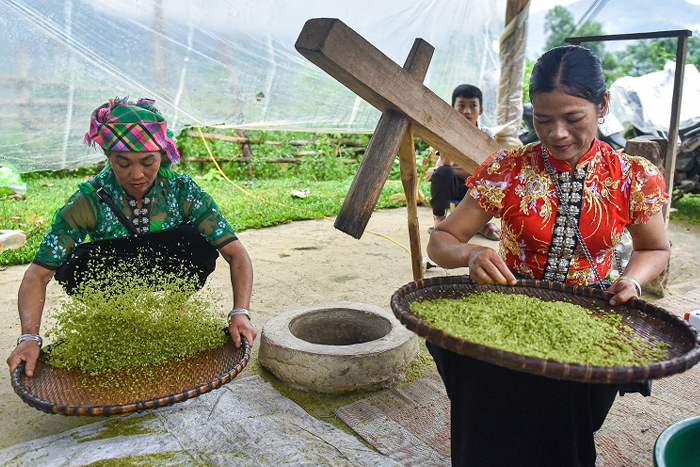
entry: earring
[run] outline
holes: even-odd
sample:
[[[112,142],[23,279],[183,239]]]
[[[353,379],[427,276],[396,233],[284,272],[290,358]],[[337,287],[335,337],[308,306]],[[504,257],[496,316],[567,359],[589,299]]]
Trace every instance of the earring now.
[[[597,120],[598,124],[603,124],[605,121],[605,117],[603,116],[599,116]]]

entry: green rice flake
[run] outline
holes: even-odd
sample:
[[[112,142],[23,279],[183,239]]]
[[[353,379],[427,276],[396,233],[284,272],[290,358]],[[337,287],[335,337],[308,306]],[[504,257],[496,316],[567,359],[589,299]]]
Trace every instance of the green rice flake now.
[[[210,297],[201,291],[196,293],[196,285],[191,277],[171,274],[166,275],[154,270],[151,280],[147,283],[126,271],[114,271],[111,278],[82,284],[79,293],[70,297],[51,312],[55,323],[46,332],[52,343],[46,362],[57,368],[70,370],[77,369],[90,374],[104,373],[156,364],[172,359],[182,359],[202,351],[222,346],[226,340],[222,317],[212,312]]]
[[[411,311],[421,317],[425,322],[454,336],[472,342],[522,355],[571,363],[601,366],[632,366],[646,364],[668,358],[664,349],[671,348],[668,343],[656,341],[646,341],[634,333],[633,329],[624,323],[622,315],[589,310],[581,306],[561,301],[546,301],[522,294],[509,294],[497,292],[481,292],[458,298],[444,298],[411,302]]]

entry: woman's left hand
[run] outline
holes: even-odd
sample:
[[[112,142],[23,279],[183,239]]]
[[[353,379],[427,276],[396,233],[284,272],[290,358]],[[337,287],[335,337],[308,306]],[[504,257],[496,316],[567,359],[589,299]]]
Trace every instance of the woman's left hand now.
[[[646,223],[630,224],[626,227],[633,239],[634,250],[620,278],[611,285],[607,290],[616,295],[608,302],[612,305],[622,304],[633,298],[639,298],[641,294],[641,284],[645,284],[651,281],[664,271],[668,263],[670,255],[670,244],[666,234],[666,228],[662,210],[650,217]]]
[[[613,283],[607,290],[608,292],[616,294],[608,301],[612,306],[620,304],[625,303],[631,299],[635,298],[639,298],[636,286],[631,282],[624,280],[618,280]]]
[[[241,336],[246,338],[252,350],[254,345],[254,341],[257,336],[257,332],[252,325],[250,319],[244,314],[233,315],[228,327],[229,333],[236,348],[241,347]]]

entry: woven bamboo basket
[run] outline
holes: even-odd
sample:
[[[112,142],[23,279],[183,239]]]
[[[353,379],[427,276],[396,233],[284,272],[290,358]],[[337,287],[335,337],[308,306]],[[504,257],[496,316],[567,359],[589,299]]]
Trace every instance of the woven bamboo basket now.
[[[68,415],[106,416],[162,407],[187,400],[220,387],[229,382],[245,368],[250,358],[251,350],[249,343],[243,337],[241,347],[235,348],[226,329],[227,342],[220,347],[203,351],[184,359],[174,359],[155,365],[97,375],[92,375],[80,371],[59,369],[46,364],[46,353],[43,349],[33,376],[29,378],[24,375],[24,362],[18,366],[12,374],[12,385],[16,393],[30,406],[48,413]]]
[[[433,344],[453,352],[507,368],[556,379],[590,383],[617,384],[655,379],[685,371],[700,361],[700,334],[683,319],[664,309],[638,299],[613,307],[608,304],[611,293],[587,287],[573,286],[555,282],[532,280],[521,280],[514,286],[492,285],[479,285],[472,282],[468,276],[447,276],[411,282],[399,289],[392,295],[391,306],[395,315],[406,327]],[[666,352],[667,358],[644,365],[630,366],[599,366],[571,363],[522,355],[471,342],[449,334],[428,324],[410,310],[411,302],[443,298],[458,298],[485,291],[527,295],[546,301],[563,301],[579,305],[587,309],[621,315],[634,333],[645,341],[665,342],[671,346]]]

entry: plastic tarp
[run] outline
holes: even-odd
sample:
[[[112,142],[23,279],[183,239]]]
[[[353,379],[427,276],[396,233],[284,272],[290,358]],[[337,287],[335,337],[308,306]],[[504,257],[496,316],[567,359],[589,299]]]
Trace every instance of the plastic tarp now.
[[[655,134],[669,131],[675,71],[675,62],[667,62],[663,70],[657,71],[638,77],[621,77],[610,86],[611,102],[611,112],[623,127],[632,125],[644,133]],[[684,71],[684,80],[681,101],[681,111],[678,128],[683,129],[692,126],[700,121],[700,74],[694,65],[687,64]]]
[[[401,1],[397,0],[306,0],[302,2],[282,2],[274,0],[211,0],[204,2],[185,0],[0,0],[0,40],[5,47],[0,59],[0,165],[10,165],[21,172],[73,168],[101,161],[102,154],[82,144],[92,110],[113,96],[152,97],[176,134],[185,126],[220,126],[253,129],[372,133],[381,114],[298,53],[293,46],[306,20],[326,16],[341,20],[401,66],[417,37],[423,38],[436,48],[424,84],[448,102],[456,84],[474,83],[484,91],[484,125],[495,126],[499,73],[498,41],[503,28],[506,1],[474,0],[451,2],[436,0]]]
[[[17,444],[0,450],[0,464],[7,466],[73,467],[94,465],[223,466],[276,466],[399,467],[403,465],[368,448],[353,436],[325,422],[317,420],[258,376],[251,376],[233,382],[193,399],[167,407],[130,415],[98,419],[94,423],[50,436]]]
[[[514,148],[523,146],[518,136],[522,126],[523,105],[522,86],[524,72],[527,38],[529,10],[530,2],[528,0],[518,14],[514,16],[505,27],[500,39],[500,49],[501,73],[499,87],[497,113],[498,127],[493,128],[496,133],[496,139],[503,148]]]

